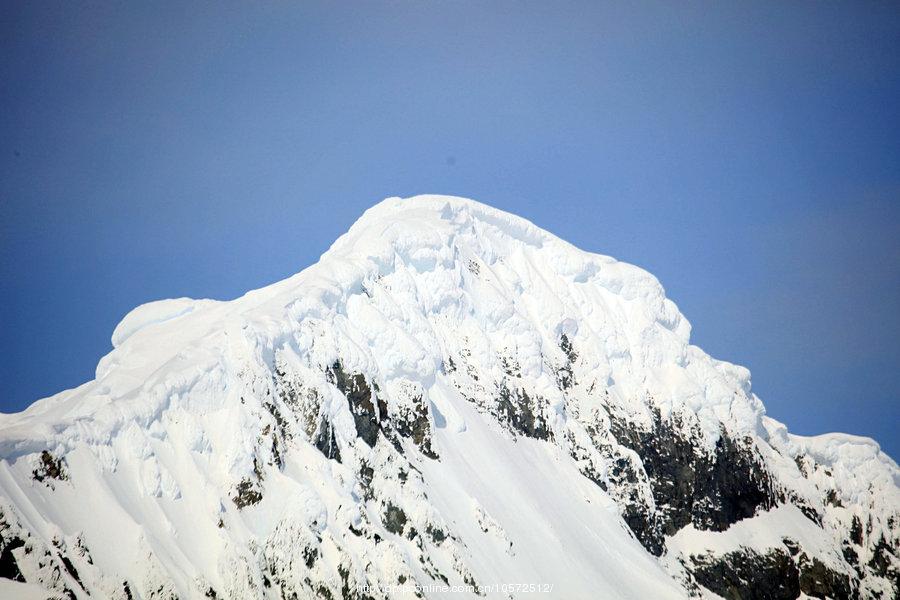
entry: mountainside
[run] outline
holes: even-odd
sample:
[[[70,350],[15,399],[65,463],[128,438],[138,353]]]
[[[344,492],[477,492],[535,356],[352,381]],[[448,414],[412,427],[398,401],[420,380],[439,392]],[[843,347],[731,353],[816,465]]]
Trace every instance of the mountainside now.
[[[870,439],[838,434],[800,438],[767,416],[744,368],[713,359],[689,342],[690,327],[654,277],[639,268],[579,250],[524,220],[472,201],[450,197],[388,198],[371,209],[310,269],[229,302],[183,299],[147,303],[128,314],[112,334],[114,350],[99,362],[95,380],[0,418],[0,597],[81,598],[570,598],[898,598],[900,592],[900,468]]]

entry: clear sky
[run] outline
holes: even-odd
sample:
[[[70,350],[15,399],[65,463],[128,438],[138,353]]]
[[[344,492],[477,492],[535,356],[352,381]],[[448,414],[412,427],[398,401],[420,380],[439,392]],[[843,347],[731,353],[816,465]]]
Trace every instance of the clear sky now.
[[[2,2],[0,12],[0,411],[20,410],[36,399],[89,380],[118,320],[135,305],[155,299],[184,296],[226,299],[286,277],[312,263],[369,206],[386,196],[440,193],[468,196],[523,216],[578,246],[642,266],[655,274],[694,326],[693,341],[715,356],[750,367],[754,388],[772,415],[800,434],[839,430],[873,437],[900,459],[900,4],[895,2],[691,3],[438,2],[356,3]]]

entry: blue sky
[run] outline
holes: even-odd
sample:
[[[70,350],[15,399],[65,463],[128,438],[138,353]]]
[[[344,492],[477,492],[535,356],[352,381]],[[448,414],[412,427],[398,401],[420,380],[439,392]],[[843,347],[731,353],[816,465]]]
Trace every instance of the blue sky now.
[[[716,357],[746,365],[770,414],[801,434],[838,430],[875,437],[894,458],[900,457],[900,11],[897,3],[562,3],[214,3],[3,3],[0,13],[0,411],[20,410],[36,399],[89,380],[118,320],[135,305],[154,299],[185,296],[227,299],[283,278],[311,264],[370,205],[387,196],[438,192],[471,197],[523,216],[583,248],[613,256],[653,271],[694,326],[694,341]]]

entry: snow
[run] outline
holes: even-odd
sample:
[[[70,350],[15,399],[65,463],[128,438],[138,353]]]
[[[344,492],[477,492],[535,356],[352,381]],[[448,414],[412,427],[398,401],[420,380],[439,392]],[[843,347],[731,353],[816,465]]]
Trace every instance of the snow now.
[[[138,306],[127,314],[117,326],[113,332],[111,340],[114,348],[118,347],[130,337],[139,331],[152,325],[176,319],[206,305],[214,303],[210,300],[196,300],[189,298],[179,298],[155,301]]]
[[[36,585],[0,578],[0,597],[21,600],[54,600],[62,598],[62,595],[55,594],[38,585]]]
[[[800,475],[793,457],[807,455],[832,468],[830,477],[848,503],[898,508],[898,467],[869,440],[836,435],[801,439],[766,417],[745,368],[713,359],[690,343],[690,326],[653,276],[639,268],[578,249],[524,220],[467,199],[443,196],[387,199],[368,210],[313,266],[285,280],[227,302],[183,298],[147,303],[129,312],[112,334],[113,350],[99,362],[95,381],[40,401],[17,415],[0,415],[0,494],[7,514],[42,547],[85,545],[93,560],[76,560],[84,587],[113,598],[126,580],[136,598],[161,585],[186,598],[201,597],[209,586],[238,598],[268,594],[257,573],[264,562],[295,587],[350,563],[352,576],[394,584],[400,576],[425,582],[435,568],[461,585],[467,574],[479,582],[553,583],[564,598],[684,597],[685,592],[629,533],[612,498],[580,473],[566,446],[576,408],[596,409],[595,389],[606,391],[608,401],[637,422],[650,420],[651,407],[664,416],[683,410],[695,415],[705,449],[713,449],[724,424],[734,436],[758,436],[771,466],[794,493],[822,504],[817,487]],[[410,444],[400,459],[386,443],[370,448],[359,440],[347,401],[325,373],[335,362],[377,384],[392,417],[413,409],[417,398],[424,398],[438,461],[423,457]],[[670,553],[776,543],[768,529],[802,537],[816,552],[833,553],[836,542],[786,506],[714,534],[684,529],[671,540]],[[501,381],[511,381],[545,403],[543,411],[557,444],[512,436],[487,412]],[[420,560],[418,542],[386,531],[379,521],[387,503],[401,507],[418,533],[440,522],[455,538],[424,545],[430,565]],[[344,461],[329,460],[312,444],[316,423],[305,423],[278,395],[290,387],[304,410],[321,410],[331,424]],[[43,450],[64,458],[69,478],[42,485],[31,475]],[[579,383],[569,393],[559,389],[557,370],[569,360],[559,345],[562,335],[576,348]],[[236,485],[260,478],[262,501],[241,509],[233,501]],[[365,499],[354,463],[375,466],[375,499]],[[319,552],[314,567],[305,566],[295,555],[303,544]],[[347,533],[349,525],[381,535],[380,544]],[[56,578],[83,598],[82,588],[65,573]],[[834,512],[834,527],[850,517]]]

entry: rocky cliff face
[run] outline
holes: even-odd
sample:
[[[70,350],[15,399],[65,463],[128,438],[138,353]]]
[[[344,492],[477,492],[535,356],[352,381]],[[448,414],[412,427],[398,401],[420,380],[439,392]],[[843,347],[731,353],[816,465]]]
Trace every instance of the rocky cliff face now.
[[[115,349],[98,364],[96,380],[0,420],[0,593],[73,598],[259,598],[552,597],[896,598],[900,592],[900,469],[870,440],[837,434],[803,439],[766,417],[745,369],[713,359],[688,342],[690,327],[650,274],[607,257],[585,253],[516,217],[455,197],[389,199],[369,210],[314,266],[293,277],[230,302],[175,300],[146,304],[128,315],[113,335]]]

